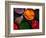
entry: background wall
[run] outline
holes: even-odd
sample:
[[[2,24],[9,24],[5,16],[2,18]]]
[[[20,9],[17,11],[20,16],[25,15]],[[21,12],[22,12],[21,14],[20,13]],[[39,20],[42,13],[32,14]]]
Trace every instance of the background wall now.
[[[4,7],[5,7],[5,0],[0,0],[0,38],[5,38],[5,8]],[[39,2],[39,3],[43,3],[46,2],[46,0],[16,0],[16,1],[23,1],[23,2]],[[46,38],[46,35],[40,35],[40,36],[24,36],[24,37],[16,37],[16,38]],[[46,26],[45,26],[45,29],[46,29]],[[46,34],[46,31],[45,31],[45,34]],[[13,0],[14,2],[15,0]],[[12,0],[11,0],[12,1]],[[46,11],[45,12],[46,12]],[[45,13],[46,14],[46,13]],[[46,16],[46,15],[45,16]],[[45,18],[46,19],[46,18]]]

